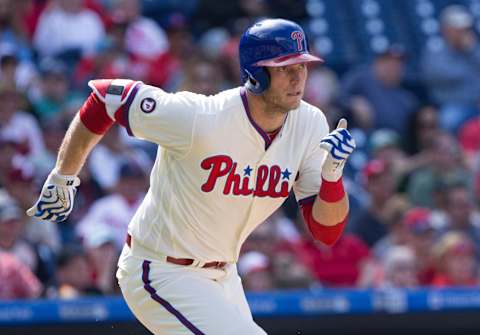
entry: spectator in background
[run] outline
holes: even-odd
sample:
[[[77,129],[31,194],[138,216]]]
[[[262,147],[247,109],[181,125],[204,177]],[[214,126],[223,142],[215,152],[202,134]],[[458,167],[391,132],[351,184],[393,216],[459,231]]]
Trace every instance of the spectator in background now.
[[[471,184],[472,176],[468,170],[461,150],[455,138],[450,134],[443,132],[439,132],[435,137],[430,152],[431,156],[427,165],[420,169],[412,173],[407,186],[407,193],[410,200],[414,205],[419,206],[433,208],[435,199],[434,195],[436,186],[451,180],[464,180]]]
[[[440,15],[440,21],[444,44],[437,50],[425,50],[421,66],[422,70],[423,80],[430,92],[432,100],[441,106],[439,118],[441,127],[451,132],[456,132],[463,123],[478,113],[478,107],[480,87],[480,78],[478,74],[480,70],[480,46],[473,30],[473,18],[466,8],[460,5],[452,5],[445,8]]]
[[[462,232],[470,237],[475,242],[475,251],[480,260],[480,214],[476,208],[473,198],[471,189],[464,183],[458,183],[449,187],[446,191],[446,224],[439,229],[444,233],[451,231],[457,231]]]
[[[156,81],[164,82],[163,86],[169,91],[177,91],[185,71],[185,67],[190,59],[197,54],[201,54],[200,50],[195,48],[195,43],[193,34],[190,27],[186,21],[185,17],[179,14],[171,15],[167,25],[165,28],[170,47],[167,53],[163,54],[159,61],[160,65],[164,68],[162,72],[157,72],[157,77]]]
[[[366,190],[369,192],[370,202],[367,208],[361,209],[355,217],[350,218],[350,222],[347,226],[347,230],[355,235],[365,242],[370,247],[387,234],[387,226],[385,222],[385,211],[389,200],[393,197],[395,184],[394,177],[390,168],[385,161],[379,160],[371,160],[364,168],[362,172]]]
[[[27,229],[29,223],[18,206],[13,198],[4,190],[0,190],[0,251],[7,252],[15,255],[17,259],[23,262],[38,278],[41,282],[46,283],[54,276],[53,257],[53,250],[47,242],[29,237],[34,237],[29,235]],[[38,229],[37,236],[49,229],[42,229],[41,223],[36,221]],[[51,237],[52,244],[55,243],[55,236],[53,233]]]
[[[392,247],[406,245],[408,241],[408,233],[406,225],[403,222],[405,213],[408,211],[411,205],[405,197],[398,195],[394,195],[387,203],[385,207],[385,222],[387,226],[388,233],[382,238],[375,243],[372,250],[376,261],[383,261],[386,255]]]
[[[244,270],[244,276],[248,277],[248,280],[253,282],[248,284],[256,287],[256,277],[261,277],[261,284],[262,288],[267,282],[275,288],[282,288],[286,289],[291,288],[309,287],[314,280],[308,268],[300,259],[296,249],[302,238],[294,223],[286,217],[282,209],[279,209],[262,224],[255,229],[243,245],[239,263],[241,263]]]
[[[335,127],[336,123],[342,116],[342,112],[337,104],[337,101],[339,93],[339,81],[335,72],[326,67],[323,66],[310,70],[305,89],[305,95],[304,100],[320,108],[325,115],[330,128]]]
[[[395,246],[389,250],[385,256],[383,263],[383,278],[379,283],[378,287],[383,288],[415,288],[418,284],[416,258],[413,250],[406,246]]]
[[[146,187],[146,175],[139,167],[126,163],[121,166],[120,171],[119,179],[112,191],[112,193],[100,199],[93,203],[89,210],[78,224],[77,229],[77,234],[84,240],[86,248],[91,244],[98,245],[98,243],[94,242],[97,238],[97,234],[103,234],[105,230],[113,241],[117,251],[120,252],[125,242],[128,224],[142,201]]]
[[[42,132],[36,119],[30,114],[22,110],[26,105],[24,97],[20,92],[13,88],[5,87],[0,87],[0,136],[5,140],[16,142],[18,145],[17,147],[22,155],[33,161],[39,156],[43,155],[44,151],[44,144]]]
[[[0,49],[4,50],[7,48],[15,53],[21,63],[30,63],[33,59],[30,43],[30,38],[28,26],[30,23],[26,21],[23,16],[28,10],[28,1],[2,0],[0,2]]]
[[[312,269],[308,267],[308,265],[302,262],[295,250],[291,245],[287,243],[283,246],[276,247],[270,261],[272,274],[274,279],[274,287],[280,289],[305,288],[309,288],[316,282]]]
[[[459,140],[460,144],[465,152],[466,153],[474,159],[474,157],[480,157],[480,116],[465,122],[459,133]]]
[[[432,212],[428,209],[419,207],[415,207],[408,210],[405,214],[403,220],[403,224],[406,228],[407,235],[406,238],[406,246],[410,247],[414,252],[416,260],[418,282],[422,285],[427,285],[432,282],[435,271],[435,262],[433,254],[433,249],[436,238],[436,234],[432,220]]]
[[[15,1],[16,7],[15,11],[21,18],[27,33],[28,33],[27,37],[31,44],[38,22],[39,18],[41,14],[49,3],[49,0],[25,0],[21,1]]]
[[[143,168],[147,168],[151,166],[151,162],[146,153],[141,150],[125,145],[122,141],[120,131],[124,130],[117,127],[109,131],[102,139],[92,152],[88,161],[88,168],[91,174],[94,179],[104,191],[109,191],[118,183],[120,176],[120,170],[123,164],[127,162],[131,162]]]
[[[55,119],[61,120],[64,119],[70,120],[71,116],[70,112],[73,106],[75,106],[75,101],[80,99],[75,92],[70,91],[70,83],[65,65],[60,62],[52,61],[43,63],[42,74],[40,85],[40,89],[38,93],[38,97],[34,98],[32,102],[34,111],[41,123],[47,127]]]
[[[84,238],[83,242],[85,251],[88,258],[93,275],[94,281],[94,285],[104,294],[111,294],[116,291],[118,285],[114,275],[116,271],[116,266],[120,252],[118,246],[118,242],[115,238],[122,232],[119,228],[117,232],[104,225],[100,225],[95,231],[90,232],[90,236]],[[124,231],[124,236],[127,236]]]
[[[354,235],[350,234],[345,234],[331,247],[325,245],[320,242],[313,240],[309,235],[294,244],[294,249],[297,255],[297,259],[307,268],[314,278],[321,284],[330,287],[346,287],[355,285],[359,277],[364,262],[366,262],[370,256],[369,247],[360,239]]]
[[[0,80],[3,86],[13,88],[26,93],[29,95],[35,90],[36,85],[38,85],[38,74],[35,65],[30,62],[20,60],[17,54],[17,50],[13,49],[9,46],[0,46]]]
[[[424,152],[430,148],[435,139],[435,137],[439,131],[438,118],[438,111],[436,107],[432,105],[421,105],[411,116],[406,138],[404,139],[407,153],[413,155]]]
[[[17,143],[14,141],[2,138],[0,135],[0,158],[1,156],[0,163],[0,187],[4,187],[5,183],[7,182],[9,173],[12,169],[13,161],[17,153]]]
[[[41,58],[50,57],[61,58],[70,66],[75,64],[84,55],[93,54],[105,36],[105,30],[100,17],[93,11],[84,7],[83,0],[53,0],[41,15],[34,36],[33,43]]]
[[[473,172],[474,176],[474,195],[478,204],[480,204],[480,117],[476,117],[466,122],[459,132],[459,142],[465,154],[466,159],[468,168]]]
[[[167,82],[171,64],[169,57],[165,57],[168,53],[170,47],[168,38],[164,30],[153,20],[142,15],[142,4],[140,0],[120,0],[113,9],[111,15],[114,22],[125,25],[126,29],[125,34],[124,47],[130,56],[129,72],[128,75],[144,82],[161,87]]]
[[[59,226],[50,222],[32,219],[26,216],[21,217],[24,227],[22,230],[22,237],[37,246],[43,246],[49,249],[48,254],[59,251],[61,244],[59,230]],[[5,189],[14,200],[20,211],[25,211],[32,199],[32,195],[37,191],[33,178],[34,178],[33,171],[28,172],[20,169],[11,169],[8,173],[5,185]]]
[[[386,128],[380,128],[373,131],[370,135],[368,142],[370,157],[373,159],[383,160],[390,168],[395,179],[397,184],[399,180],[404,174],[409,172],[410,168],[409,160],[402,148],[400,136],[396,131]]]
[[[431,284],[436,287],[466,286],[471,287],[475,286],[479,284],[478,269],[478,263],[475,257],[475,251],[474,244],[467,234],[456,232],[447,232],[437,243],[434,248],[434,253],[436,260],[436,273]]]
[[[101,294],[100,290],[94,286],[93,275],[93,270],[90,265],[88,258],[84,250],[78,246],[67,245],[61,251],[57,259],[57,275],[56,290],[52,292],[49,292],[50,297],[57,297],[63,299],[71,299],[80,297],[84,295],[95,294]]]
[[[415,171],[428,165],[432,159],[431,156],[430,151],[426,150],[415,155],[409,155],[404,151],[400,134],[393,130],[384,128],[380,128],[372,132],[368,140],[371,158],[385,161],[390,168],[395,179],[395,184],[397,185],[397,189],[403,188],[410,174]]]
[[[392,245],[385,253],[381,258],[371,259],[363,266],[361,275],[356,285],[361,288],[380,288],[384,289],[395,288],[412,288],[418,286],[418,278],[416,257],[413,249],[406,245]]]
[[[153,59],[158,57],[167,51],[169,47],[168,40],[164,30],[153,20],[142,15],[142,5],[140,0],[119,0],[114,8],[111,14],[115,22],[121,22],[126,25],[125,40],[125,47],[127,51],[136,57],[143,59]]]
[[[218,70],[216,64],[204,58],[196,57],[191,60],[186,66],[185,74],[183,83],[179,87],[179,91],[190,91],[198,94],[213,95],[224,88],[224,80],[222,72]]]
[[[43,289],[42,285],[28,267],[20,261],[12,254],[0,251],[0,300],[27,299],[34,299],[40,297]]]
[[[6,197],[2,197],[0,205],[0,251],[10,253],[15,256],[33,272],[37,271],[38,261],[38,256],[35,249],[32,244],[25,240],[23,236],[25,221],[21,211],[12,198]]]
[[[241,256],[238,263],[238,267],[239,275],[241,276],[243,285],[246,290],[255,292],[272,290],[274,287],[274,280],[271,268],[270,260],[268,256],[258,251],[249,251]]]
[[[480,173],[480,116],[479,116],[466,122],[462,127],[459,132],[459,142],[465,154],[467,159],[468,165],[475,173]]]
[[[368,131],[370,126],[377,128],[387,128],[395,130],[399,133],[404,133],[407,128],[408,119],[417,107],[418,102],[415,96],[401,85],[404,74],[405,51],[402,46],[393,44],[376,56],[373,63],[361,66],[349,72],[343,77],[340,101],[351,114],[354,125]]]
[[[97,53],[83,57],[74,70],[72,86],[82,92],[88,91],[87,85],[88,81],[97,78],[124,78],[129,76],[130,57],[124,47],[126,24],[121,22],[113,22],[109,28],[107,36],[97,48]]]
[[[221,64],[226,78],[232,87],[234,87],[240,84],[243,84],[240,75],[239,66],[240,68],[238,53],[238,44],[243,32],[248,27],[250,22],[248,18],[238,18],[233,21],[233,26],[230,32],[230,37],[228,41],[226,41],[222,48],[219,60],[219,64]]]

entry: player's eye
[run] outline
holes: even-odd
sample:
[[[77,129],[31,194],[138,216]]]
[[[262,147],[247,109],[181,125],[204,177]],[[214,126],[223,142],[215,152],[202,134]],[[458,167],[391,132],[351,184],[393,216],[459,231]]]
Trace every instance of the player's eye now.
[[[282,66],[278,68],[278,71],[281,72],[285,72],[287,70],[287,66]]]

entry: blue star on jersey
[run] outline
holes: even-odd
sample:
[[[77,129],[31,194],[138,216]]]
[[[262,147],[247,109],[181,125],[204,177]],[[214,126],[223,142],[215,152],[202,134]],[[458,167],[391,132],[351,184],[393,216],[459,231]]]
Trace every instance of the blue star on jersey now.
[[[252,171],[252,168],[248,165],[244,170],[244,176],[250,176]]]
[[[287,167],[284,172],[283,170],[282,173],[282,179],[286,179],[289,180],[289,178],[291,174],[291,173],[288,169]]]

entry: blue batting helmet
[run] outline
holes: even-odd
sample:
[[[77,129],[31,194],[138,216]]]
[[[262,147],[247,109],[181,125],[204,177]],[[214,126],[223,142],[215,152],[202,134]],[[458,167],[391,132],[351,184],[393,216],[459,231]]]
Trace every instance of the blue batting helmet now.
[[[321,61],[323,60],[309,53],[306,37],[302,28],[294,22],[283,19],[266,19],[256,23],[245,31],[240,40],[239,47],[239,52],[242,82],[244,82],[247,89],[255,94],[260,94],[268,88],[270,80],[268,72],[264,68],[265,66],[276,67],[284,66],[294,64]]]

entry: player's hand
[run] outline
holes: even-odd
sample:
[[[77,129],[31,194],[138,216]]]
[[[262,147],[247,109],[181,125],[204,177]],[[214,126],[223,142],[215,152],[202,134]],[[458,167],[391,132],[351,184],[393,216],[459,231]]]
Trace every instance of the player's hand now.
[[[60,175],[54,169],[49,175],[43,186],[39,199],[34,206],[27,210],[27,215],[36,217],[39,219],[58,223],[66,220],[73,208],[73,204],[77,186],[80,185],[80,180],[77,176],[71,175]]]
[[[337,181],[342,175],[345,163],[349,156],[354,150],[356,146],[355,142],[351,135],[347,129],[347,121],[343,117],[338,123],[337,128],[331,132],[321,140],[320,147],[327,151],[327,156],[322,168],[322,177],[328,181]]]

